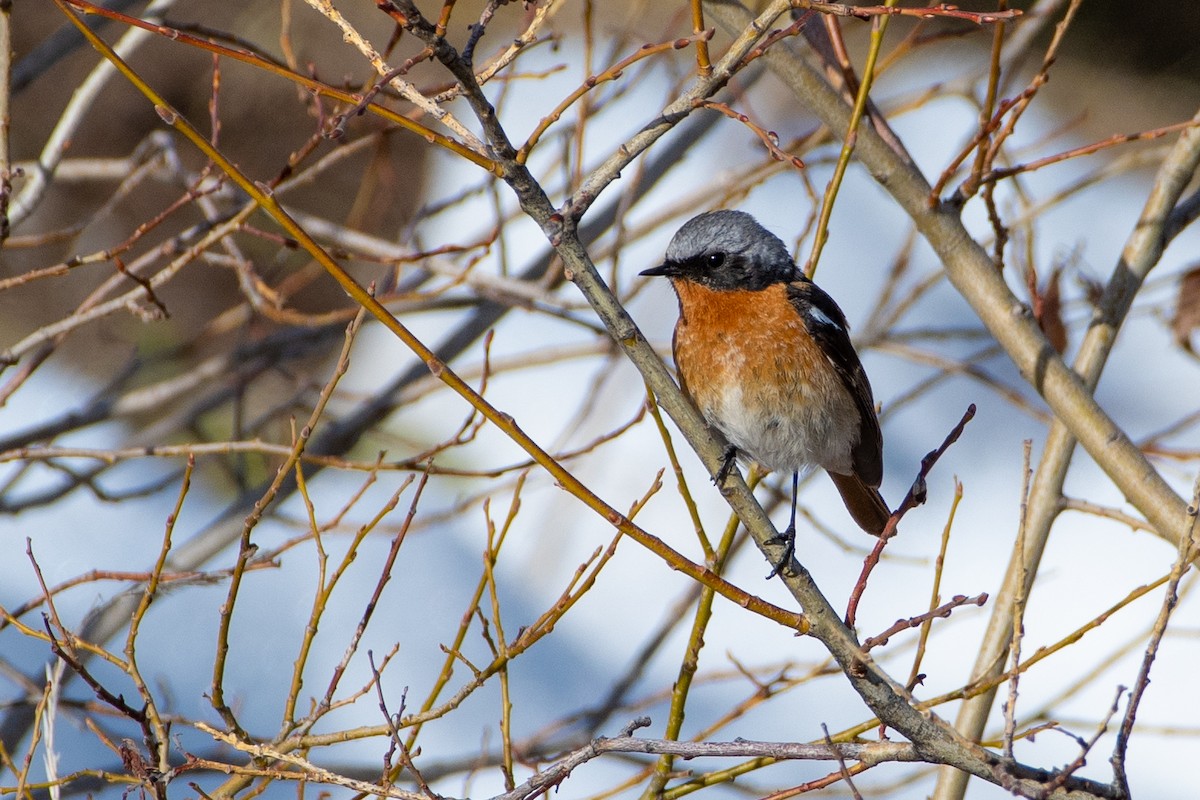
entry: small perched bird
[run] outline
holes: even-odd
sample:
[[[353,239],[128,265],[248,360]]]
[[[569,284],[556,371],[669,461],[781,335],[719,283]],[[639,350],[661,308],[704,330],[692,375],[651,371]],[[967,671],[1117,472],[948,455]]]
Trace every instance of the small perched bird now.
[[[673,236],[663,263],[639,274],[668,277],[679,299],[680,315],[674,332],[673,349],[681,387],[710,425],[722,434],[729,444],[717,481],[723,480],[739,454],[770,470],[792,473],[793,489],[790,524],[780,539],[788,548],[773,573],[792,559],[799,471],[815,465],[829,473],[854,521],[869,534],[881,535],[891,514],[878,490],[882,477],[882,440],[870,384],[850,340],[847,322],[838,305],[796,266],[783,242],[743,211],[717,210],[692,218]]]

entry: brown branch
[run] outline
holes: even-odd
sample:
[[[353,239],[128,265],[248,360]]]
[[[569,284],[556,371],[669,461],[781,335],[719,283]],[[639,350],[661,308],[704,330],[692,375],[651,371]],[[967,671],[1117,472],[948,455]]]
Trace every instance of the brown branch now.
[[[836,3],[817,2],[813,0],[796,0],[796,7],[836,16],[864,19],[885,16],[911,16],[923,19],[942,18],[960,19],[982,25],[995,23],[1014,19],[1020,16],[1023,12],[1017,9],[999,10],[987,12],[968,12],[948,3],[918,8],[909,8],[894,6],[858,6]]]
[[[899,619],[883,632],[864,640],[863,647],[865,651],[887,644],[891,637],[905,630],[916,628],[931,620],[938,618],[948,618],[955,608],[972,605],[981,607],[988,601],[988,593],[982,593],[973,597],[962,595],[956,595],[949,601],[930,611],[905,619]]]
[[[249,51],[226,47],[205,39],[166,26],[153,24],[94,4],[85,0],[63,0],[86,14],[94,14],[117,20],[126,25],[137,27],[182,43],[242,62],[285,78],[311,91],[354,105],[359,102],[359,97],[282,67]],[[490,160],[461,142],[438,133],[404,115],[399,114],[383,106],[374,103],[367,105],[368,110],[420,136],[428,141],[443,147],[489,171],[494,168]]]
[[[705,43],[712,38],[715,30],[709,29],[687,37],[661,43],[644,45],[636,52],[598,74],[588,76],[582,84],[569,94],[546,116],[542,118],[521,147],[517,150],[515,158],[517,163],[524,164],[542,136],[549,127],[560,119],[562,114],[578,100],[602,83],[618,80],[629,66],[645,58],[662,53],[682,49],[692,44]]]
[[[156,294],[149,280],[128,270],[123,261],[119,256],[113,256],[113,260],[118,272],[125,276],[142,287],[146,294],[146,300],[150,302],[157,310],[161,319],[169,318],[170,314],[166,306],[159,298]]]
[[[1139,141],[1151,141],[1167,135],[1200,125],[1200,121],[1193,119],[1186,121],[1139,132],[1124,134],[1115,134],[1102,140],[1029,162],[1009,167],[991,170],[980,177],[979,182],[985,184],[991,183],[1020,174],[1031,172],[1053,164],[1060,163],[1069,159],[1093,154],[1117,145]]]
[[[714,110],[745,125],[761,140],[772,157],[777,160],[787,162],[797,169],[801,170],[805,168],[803,161],[798,157],[782,149],[779,145],[779,136],[773,131],[769,131],[756,124],[745,114],[735,111],[726,104],[708,100],[696,101],[697,106]]]
[[[933,467],[949,447],[955,443],[961,435],[966,425],[975,416],[976,408],[975,404],[970,404],[960,419],[938,448],[928,453],[923,458],[916,478],[902,502],[893,512],[885,528],[871,552],[865,559],[860,575],[854,586],[849,599],[845,616],[846,625],[850,628],[854,627],[858,605],[865,590],[867,581],[872,571],[879,562],[883,550],[889,540],[896,535],[898,523],[909,510],[925,503],[927,495],[927,487],[926,478]]]

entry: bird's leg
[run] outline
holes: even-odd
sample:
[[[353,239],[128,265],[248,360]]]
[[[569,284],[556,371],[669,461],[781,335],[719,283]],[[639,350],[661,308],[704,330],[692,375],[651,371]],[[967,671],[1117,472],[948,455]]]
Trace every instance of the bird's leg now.
[[[730,444],[726,446],[723,452],[721,465],[713,478],[714,484],[719,486],[726,480],[731,472],[736,462],[738,450],[735,446]]]
[[[784,546],[784,550],[780,557],[772,566],[772,571],[767,575],[768,580],[774,577],[792,561],[795,550],[796,517],[798,485],[798,472],[792,472],[792,496],[790,520],[786,530],[767,540],[767,544],[778,544]]]

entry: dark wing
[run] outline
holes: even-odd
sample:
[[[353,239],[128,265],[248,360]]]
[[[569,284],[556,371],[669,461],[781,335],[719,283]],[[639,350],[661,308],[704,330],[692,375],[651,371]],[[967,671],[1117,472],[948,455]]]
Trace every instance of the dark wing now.
[[[878,487],[882,480],[882,440],[870,383],[849,338],[849,328],[843,313],[831,297],[805,277],[788,284],[787,293],[789,299],[800,314],[809,332],[825,354],[858,408],[860,419],[860,438],[852,453],[853,465],[856,473],[869,487]]]

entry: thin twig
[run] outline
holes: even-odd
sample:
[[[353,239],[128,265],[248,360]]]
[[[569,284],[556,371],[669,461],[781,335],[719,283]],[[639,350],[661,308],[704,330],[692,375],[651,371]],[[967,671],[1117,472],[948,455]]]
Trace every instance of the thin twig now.
[[[1193,484],[1192,501],[1188,511],[1188,535],[1182,538],[1176,559],[1171,570],[1162,602],[1136,678],[1133,684],[1110,761],[1113,765],[1114,783],[1123,793],[1124,798],[1131,796],[1126,764],[1129,742],[1140,703],[1150,683],[1149,674],[1172,614],[1178,603],[1180,581],[1189,570],[1200,548],[1200,474]]]
[[[959,421],[945,438],[938,448],[923,456],[917,476],[905,497],[893,512],[871,553],[865,559],[860,575],[853,588],[848,603],[845,618],[847,627],[853,628],[855,623],[857,608],[871,573],[880,560],[883,549],[888,541],[896,535],[898,523],[908,511],[924,503],[927,496],[927,487],[926,478],[933,467],[949,447],[955,443],[961,435],[967,423],[973,419],[976,409],[975,404],[970,404]]]
[[[956,608],[973,605],[980,607],[986,604],[988,597],[986,592],[973,597],[968,597],[964,595],[957,595],[938,607],[910,618],[897,620],[894,624],[881,633],[864,640],[862,649],[867,650],[888,644],[891,637],[905,630],[924,626],[936,618],[948,618]]]
[[[1009,649],[1011,665],[1007,699],[1004,704],[1004,721],[1003,750],[1007,758],[1013,758],[1013,745],[1016,732],[1016,709],[1020,676],[1021,646],[1024,635],[1024,615],[1028,597],[1026,591],[1020,591],[1014,599],[1014,613]],[[1022,474],[1022,485],[1018,528],[1013,557],[1014,562],[1024,565],[1026,561],[1025,550],[1030,483],[1032,475],[1031,462],[1032,440],[1026,439],[1023,443]],[[1029,584],[1026,574],[1020,574],[1020,585],[1024,587]]]

